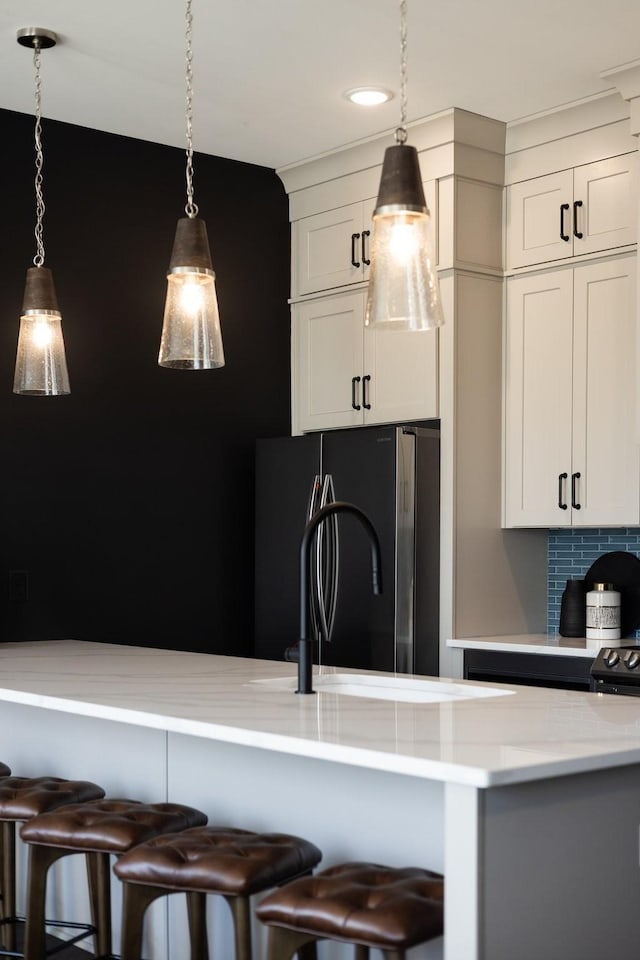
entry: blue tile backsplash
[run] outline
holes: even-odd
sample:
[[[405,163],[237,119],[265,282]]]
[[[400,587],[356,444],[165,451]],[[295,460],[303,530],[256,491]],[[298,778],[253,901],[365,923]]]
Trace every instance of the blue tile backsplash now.
[[[557,634],[559,623],[561,599],[567,579],[571,578],[576,579],[583,578],[594,561],[602,554],[615,551],[626,551],[640,557],[640,528],[613,528],[577,529],[550,530],[548,541],[548,587],[547,630],[548,634]]]

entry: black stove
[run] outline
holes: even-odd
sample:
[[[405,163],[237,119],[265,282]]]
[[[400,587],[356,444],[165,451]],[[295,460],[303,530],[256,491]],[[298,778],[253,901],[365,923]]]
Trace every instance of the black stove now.
[[[596,692],[633,696],[640,696],[640,646],[634,644],[617,647],[602,647],[592,664],[591,673],[591,689]]]

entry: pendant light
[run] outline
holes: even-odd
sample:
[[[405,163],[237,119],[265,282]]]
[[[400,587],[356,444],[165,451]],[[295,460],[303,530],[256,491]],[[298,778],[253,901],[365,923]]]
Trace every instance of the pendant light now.
[[[407,1],[400,0],[401,42],[401,59],[400,124],[395,133],[396,143],[385,150],[379,191],[373,221],[370,276],[364,325],[374,328],[413,331],[430,330],[444,323],[431,237],[431,220],[423,189],[417,149],[407,144]]]
[[[18,341],[13,392],[20,395],[43,396],[68,395],[70,391],[60,314],[51,271],[44,266],[45,254],[43,235],[43,222],[45,207],[42,188],[43,180],[43,154],[41,134],[41,50],[55,46],[58,38],[54,32],[40,28],[29,27],[17,31],[18,43],[32,49],[35,73],[35,143],[36,253],[33,259],[34,266],[28,269],[27,273]]]
[[[186,0],[186,183],[187,201],[185,207],[186,217],[178,220],[167,280],[168,286],[158,364],[165,367],[188,370],[214,369],[225,365],[215,284],[205,222],[197,219],[198,207],[194,202],[192,118],[193,110],[192,37],[192,18],[191,0]]]

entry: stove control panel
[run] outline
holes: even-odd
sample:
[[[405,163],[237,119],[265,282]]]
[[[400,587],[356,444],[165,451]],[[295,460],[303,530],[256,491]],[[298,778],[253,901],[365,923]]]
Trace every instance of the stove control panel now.
[[[598,690],[600,685],[612,682],[637,686],[640,695],[640,645],[628,645],[619,647],[602,647],[593,662],[591,670],[592,679],[594,684],[594,689]]]

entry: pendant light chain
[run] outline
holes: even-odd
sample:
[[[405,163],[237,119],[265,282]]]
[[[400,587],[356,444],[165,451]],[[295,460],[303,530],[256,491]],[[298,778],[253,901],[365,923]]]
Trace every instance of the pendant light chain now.
[[[35,267],[43,267],[45,260],[45,251],[43,237],[43,222],[45,210],[42,187],[43,181],[43,161],[41,113],[41,94],[42,88],[40,71],[41,63],[41,52],[40,43],[35,43],[33,57],[35,73],[35,124],[34,137],[36,156],[35,171],[36,224],[34,232],[36,243],[36,254],[33,259]]]
[[[185,206],[185,211],[190,220],[198,215],[198,206],[194,203],[193,172],[193,134],[192,127],[193,109],[192,32],[193,17],[191,0],[187,0],[186,11],[186,133],[187,147],[186,176],[187,202]]]
[[[396,143],[403,144],[407,141],[407,132],[406,128],[407,120],[407,0],[400,0],[400,31],[401,65],[400,102],[400,126],[396,129],[395,136]]]

